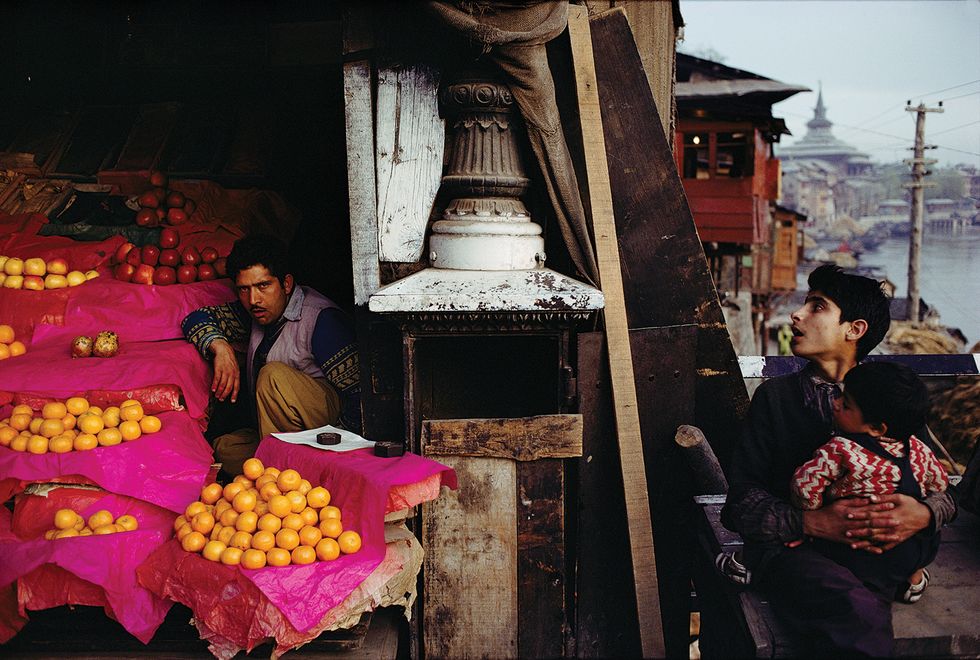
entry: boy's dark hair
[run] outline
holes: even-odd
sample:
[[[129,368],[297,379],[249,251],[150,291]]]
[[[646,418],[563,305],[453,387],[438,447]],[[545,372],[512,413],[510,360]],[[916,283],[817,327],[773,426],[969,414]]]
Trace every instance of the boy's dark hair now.
[[[897,363],[876,361],[858,365],[849,371],[844,378],[845,394],[850,396],[859,408],[866,423],[877,424],[884,422],[887,426],[886,437],[903,440],[920,431],[925,424],[929,406],[928,390],[913,370]]]
[[[290,274],[286,246],[276,236],[259,234],[243,237],[235,242],[226,262],[228,276],[234,280],[241,271],[257,265],[265,266],[270,273],[282,283],[285,275]]]
[[[863,319],[868,323],[867,331],[857,342],[857,360],[863,359],[884,337],[890,325],[890,304],[882,289],[880,282],[866,277],[844,273],[840,267],[833,265],[824,265],[813,270],[808,277],[808,284],[810,291],[818,291],[834,302],[841,310],[841,322]]]

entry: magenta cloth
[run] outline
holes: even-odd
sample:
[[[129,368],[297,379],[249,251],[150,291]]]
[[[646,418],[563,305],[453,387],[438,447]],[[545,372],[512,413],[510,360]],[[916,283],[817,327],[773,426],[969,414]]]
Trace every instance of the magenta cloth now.
[[[417,482],[440,473],[444,484],[456,489],[456,475],[452,469],[434,461],[412,454],[392,459],[377,458],[367,449],[348,452],[330,452],[283,442],[270,436],[263,439],[255,455],[266,465],[282,469],[293,468],[314,485],[324,485],[331,493],[331,503],[341,508],[344,528],[356,530],[362,537],[362,549],[353,555],[343,555],[335,561],[243,572],[285,616],[298,631],[306,631],[318,623],[327,612],[341,602],[380,564],[385,555],[384,516],[390,487]]]
[[[205,416],[209,402],[212,377],[210,364],[202,359],[194,346],[182,339],[156,342],[131,341],[126,335],[120,335],[120,351],[115,357],[71,359],[69,344],[47,345],[35,348],[22,356],[3,361],[0,394],[6,391],[7,397],[0,396],[0,402],[10,401],[14,392],[27,392],[65,399],[90,390],[124,391],[156,385],[174,385],[180,388],[187,411],[194,420],[201,420]]]
[[[34,214],[27,223],[20,222],[23,216],[8,216],[0,219],[0,226],[22,227],[22,231],[16,231],[0,244],[0,253],[9,257],[18,257],[23,259],[39,257],[48,261],[55,258],[65,258],[70,270],[86,271],[97,268],[107,263],[114,254],[119,245],[125,242],[125,238],[119,235],[110,237],[102,241],[78,241],[62,236],[38,236],[36,232],[44,223],[39,221],[45,217]]]
[[[35,327],[32,348],[57,343],[62,346],[69,346],[73,338],[79,335],[93,336],[103,330],[110,329],[118,334],[122,340],[147,342],[176,339],[183,339],[180,323],[186,315],[201,307],[226,303],[236,299],[229,280],[225,279],[168,286],[145,285],[122,282],[107,275],[72,289],[65,308],[63,325],[42,324]]]
[[[173,514],[150,504],[119,495],[107,494],[77,513],[86,518],[100,509],[108,509],[116,517],[129,513],[137,518],[140,527],[136,531],[106,535],[67,538],[51,541],[40,538],[23,540],[12,533],[9,517],[0,518],[0,589],[43,564],[54,564],[103,589],[114,618],[128,631],[144,643],[148,643],[163,620],[173,603],[155,596],[136,581],[136,569],[150,553],[166,542],[172,535]]]
[[[183,411],[160,413],[161,430],[115,446],[59,454],[51,453],[36,455],[0,447],[0,479],[14,478],[26,481],[50,481],[65,475],[81,475],[109,491],[134,497],[179,513],[200,496],[213,460],[210,447],[196,423]]]

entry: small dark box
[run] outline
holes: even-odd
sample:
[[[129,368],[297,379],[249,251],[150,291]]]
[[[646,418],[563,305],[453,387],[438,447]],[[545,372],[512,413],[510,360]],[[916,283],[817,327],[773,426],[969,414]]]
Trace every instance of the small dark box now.
[[[320,445],[337,445],[341,443],[341,437],[339,433],[332,432],[317,433],[317,443]]]
[[[381,457],[396,457],[404,455],[404,448],[402,444],[393,442],[384,442],[380,441],[375,443],[374,450],[374,455]]]

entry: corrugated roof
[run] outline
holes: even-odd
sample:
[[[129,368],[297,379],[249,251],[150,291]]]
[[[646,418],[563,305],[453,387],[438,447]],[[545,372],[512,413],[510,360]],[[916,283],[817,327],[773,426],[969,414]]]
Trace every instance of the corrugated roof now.
[[[716,80],[693,82],[676,82],[675,93],[678,101],[710,98],[729,97],[743,97],[751,95],[756,95],[770,99],[772,103],[785,99],[797,93],[811,90],[804,86],[785,83],[776,80],[752,78],[729,80]]]

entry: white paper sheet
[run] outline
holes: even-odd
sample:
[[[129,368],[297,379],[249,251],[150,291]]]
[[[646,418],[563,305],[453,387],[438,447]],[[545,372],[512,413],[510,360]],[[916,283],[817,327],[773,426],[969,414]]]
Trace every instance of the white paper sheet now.
[[[279,432],[270,434],[276,438],[289,443],[306,445],[317,449],[342,452],[374,447],[375,442],[366,439],[355,433],[328,425],[317,428],[303,431],[283,433]],[[334,445],[318,445],[316,438],[318,434],[323,432],[333,432],[339,434],[341,438],[340,444]]]

